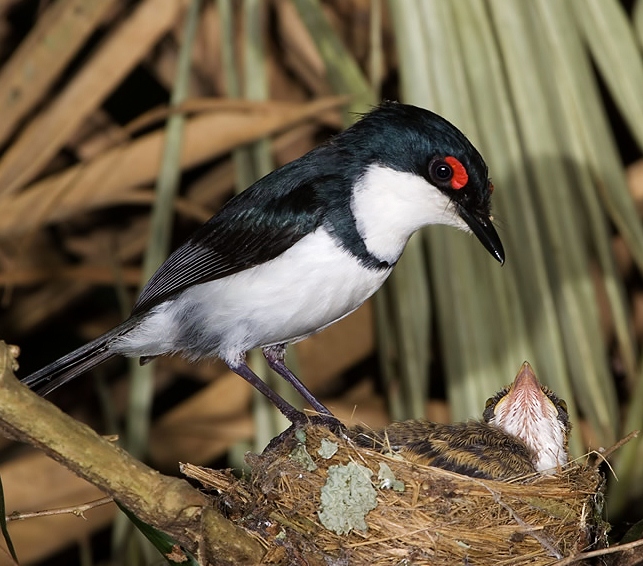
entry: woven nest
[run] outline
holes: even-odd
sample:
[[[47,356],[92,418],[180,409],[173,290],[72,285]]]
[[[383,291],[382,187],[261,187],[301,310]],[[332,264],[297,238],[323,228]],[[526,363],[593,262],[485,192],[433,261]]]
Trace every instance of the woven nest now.
[[[267,550],[263,563],[298,564],[303,556],[306,564],[450,565],[456,564],[503,565],[546,565],[584,550],[605,546],[607,526],[601,519],[603,478],[596,468],[584,465],[573,465],[554,476],[535,476],[509,482],[475,479],[359,447],[347,438],[339,438],[325,427],[311,426],[301,431],[288,431],[273,441],[262,455],[247,454],[246,460],[251,469],[250,478],[238,479],[231,472],[211,470],[188,465],[182,466],[185,474],[216,490],[215,503],[226,516],[258,538]]]

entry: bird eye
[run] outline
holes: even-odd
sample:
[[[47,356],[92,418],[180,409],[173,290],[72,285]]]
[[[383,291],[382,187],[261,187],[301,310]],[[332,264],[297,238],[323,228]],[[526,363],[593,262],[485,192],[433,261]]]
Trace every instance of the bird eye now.
[[[440,184],[445,183],[451,180],[454,174],[453,168],[445,161],[440,159],[432,162],[429,167],[429,173],[433,181]]]
[[[436,186],[441,187],[447,185],[450,189],[457,190],[461,189],[467,185],[469,177],[466,168],[458,159],[453,156],[447,156],[443,158],[436,158],[429,163],[429,175],[430,179]]]

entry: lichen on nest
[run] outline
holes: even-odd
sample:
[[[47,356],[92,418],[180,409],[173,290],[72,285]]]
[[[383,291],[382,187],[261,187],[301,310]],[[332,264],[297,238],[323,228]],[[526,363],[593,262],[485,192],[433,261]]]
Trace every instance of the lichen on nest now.
[[[606,545],[607,524],[601,518],[604,477],[596,468],[585,464],[571,464],[555,475],[535,475],[505,482],[472,478],[357,446],[345,435],[337,436],[325,427],[311,425],[296,436],[292,429],[281,435],[261,455],[249,454],[245,457],[252,471],[249,478],[237,479],[230,473],[185,465],[182,472],[217,491],[214,502],[232,520],[258,537],[267,551],[264,563],[290,564],[298,554],[304,556],[309,564],[360,563],[387,565],[403,563],[438,566],[462,563],[490,566],[497,564],[553,565],[559,558]],[[381,479],[367,478],[376,496],[376,506],[364,513],[366,530],[353,528],[346,534],[342,517],[336,519],[343,535],[324,527],[319,515],[333,512],[322,504],[323,492],[335,470],[351,464],[376,473],[384,463],[401,489],[380,488]],[[291,457],[292,452],[306,451],[317,467],[313,470]],[[319,454],[322,443],[333,442],[338,448],[329,458],[326,448]],[[347,515],[340,505],[334,511]]]

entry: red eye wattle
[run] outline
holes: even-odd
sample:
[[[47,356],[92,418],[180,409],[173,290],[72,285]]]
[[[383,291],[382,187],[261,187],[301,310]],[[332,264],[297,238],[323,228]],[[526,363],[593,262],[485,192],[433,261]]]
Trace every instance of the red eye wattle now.
[[[456,190],[463,188],[467,184],[468,180],[468,174],[463,164],[456,158],[452,156],[448,156],[443,159],[447,163],[452,167],[453,171],[453,176],[450,183],[452,188]]]

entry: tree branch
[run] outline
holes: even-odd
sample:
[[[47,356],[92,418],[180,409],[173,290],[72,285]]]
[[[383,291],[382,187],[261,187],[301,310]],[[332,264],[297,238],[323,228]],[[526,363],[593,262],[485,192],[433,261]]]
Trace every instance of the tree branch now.
[[[0,340],[0,430],[10,437],[40,449],[81,477],[103,490],[145,522],[167,533],[195,555],[204,564],[243,564],[259,562],[263,552],[261,545],[244,531],[223,517],[211,507],[209,499],[202,493],[193,488],[184,480],[163,475],[135,459],[122,449],[95,433],[92,429],[67,415],[20,383],[15,377],[17,348],[8,346]]]

